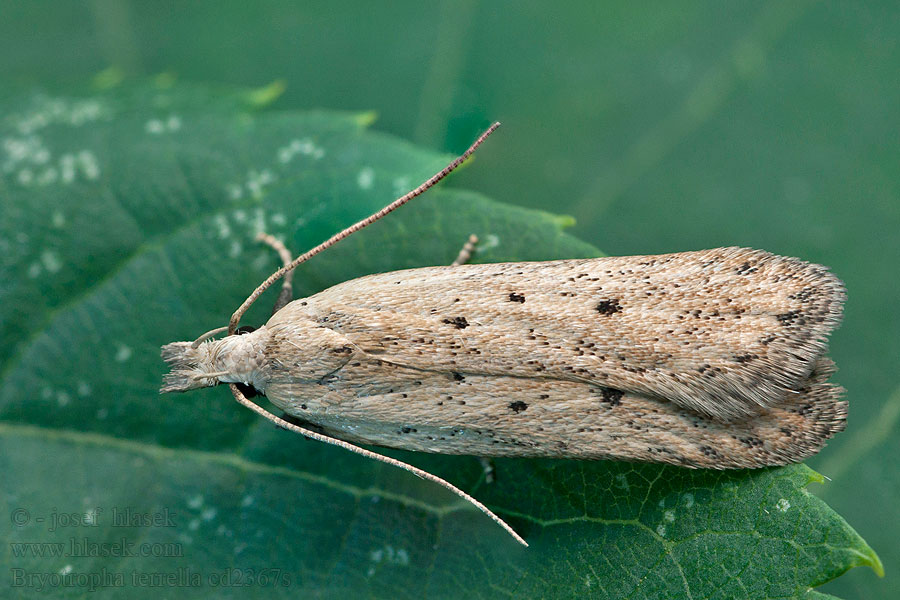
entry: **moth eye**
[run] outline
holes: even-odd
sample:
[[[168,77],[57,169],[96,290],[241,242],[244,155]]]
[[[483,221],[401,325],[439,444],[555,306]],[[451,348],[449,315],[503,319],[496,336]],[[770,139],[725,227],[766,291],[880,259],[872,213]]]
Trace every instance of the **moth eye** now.
[[[256,330],[256,327],[250,326],[248,325],[244,325],[239,327],[236,331],[236,335],[241,335],[245,334],[250,333]]]
[[[261,395],[254,386],[241,383],[235,383],[240,392],[247,398],[251,398],[256,397]]]

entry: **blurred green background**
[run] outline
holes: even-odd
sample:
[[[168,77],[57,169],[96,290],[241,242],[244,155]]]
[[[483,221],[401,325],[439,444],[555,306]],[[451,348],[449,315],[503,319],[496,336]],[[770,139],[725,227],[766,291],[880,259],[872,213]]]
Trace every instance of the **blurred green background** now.
[[[477,190],[501,201],[575,216],[574,233],[610,254],[656,253],[743,244],[827,264],[846,282],[849,292],[844,325],[832,338],[832,353],[852,406],[848,428],[809,464],[834,481],[811,488],[852,524],[881,556],[888,576],[879,580],[870,570],[856,569],[821,589],[845,598],[892,598],[900,591],[900,519],[896,503],[900,489],[900,285],[896,275],[900,258],[900,10],[897,2],[782,1],[754,2],[475,2],[267,2],[215,1],[186,3],[93,1],[0,3],[0,89],[36,84],[51,90],[77,88],[111,66],[128,75],[171,74],[181,80],[257,87],[281,80],[287,87],[274,107],[373,110],[379,115],[374,127],[439,151],[462,151],[478,131],[495,118],[505,125],[478,157],[478,165],[455,176],[452,186]]]

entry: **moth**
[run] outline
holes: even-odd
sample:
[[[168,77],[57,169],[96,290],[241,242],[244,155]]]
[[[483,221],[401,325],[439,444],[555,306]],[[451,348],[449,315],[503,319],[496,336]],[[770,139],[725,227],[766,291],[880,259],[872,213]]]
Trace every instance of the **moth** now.
[[[264,326],[249,332],[238,330],[239,319],[260,293],[305,260],[419,195],[461,164],[499,124],[493,125],[456,161],[408,194],[291,262],[281,246],[285,266],[264,282],[232,316],[225,338],[209,339],[227,328],[213,330],[194,342],[175,342],[162,347],[162,357],[171,369],[160,391],[172,393],[229,382],[235,399],[285,428],[399,466],[450,489],[477,506],[527,546],[525,541],[484,505],[444,480],[412,466],[356,446],[364,444],[443,454],[646,461],[709,469],[755,468],[797,462],[818,452],[845,424],[847,409],[842,387],[827,382],[835,367],[826,355],[828,336],[840,323],[845,292],[842,282],[822,266],[753,249],[728,248],[660,255],[492,264],[456,264],[369,275],[340,284],[306,298],[289,302],[290,280],[286,278],[278,309]],[[264,395],[288,417],[279,419],[248,399],[245,391]],[[465,262],[471,243],[456,263]]]

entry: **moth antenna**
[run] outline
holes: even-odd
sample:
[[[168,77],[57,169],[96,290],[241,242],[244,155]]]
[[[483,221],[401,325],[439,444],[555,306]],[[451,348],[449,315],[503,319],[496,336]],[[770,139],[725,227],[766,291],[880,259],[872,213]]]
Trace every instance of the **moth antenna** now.
[[[383,462],[403,469],[423,479],[440,485],[452,492],[477,508],[508,532],[517,542],[527,547],[528,543],[509,525],[479,501],[447,481],[426,471],[404,462],[360,447],[348,442],[321,434],[298,426],[273,414],[246,398],[233,382],[229,386],[235,398],[239,403],[283,428],[300,434],[311,439],[340,447],[368,458]]]
[[[269,234],[261,232],[256,235],[256,240],[265,243],[276,251],[281,259],[284,267],[286,268],[291,264],[292,258],[292,254],[282,241]],[[293,270],[291,269],[285,273],[282,288],[290,288],[292,284]]]
[[[500,126],[500,122],[495,122],[477,138],[467,150],[441,170],[416,188],[392,202],[377,212],[343,230],[317,246],[298,257],[275,272],[261,284],[254,291],[233,314],[229,322],[228,331],[229,335],[233,335],[237,328],[239,320],[260,295],[276,281],[317,254],[347,237],[382,218],[426,191],[432,187],[466,161],[485,140],[491,134]]]

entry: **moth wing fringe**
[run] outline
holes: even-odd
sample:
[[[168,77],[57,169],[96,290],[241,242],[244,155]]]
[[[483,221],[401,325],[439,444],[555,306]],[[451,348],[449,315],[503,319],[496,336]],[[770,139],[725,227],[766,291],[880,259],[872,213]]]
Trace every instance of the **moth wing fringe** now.
[[[848,412],[848,402],[842,399],[846,389],[838,385],[826,383],[835,370],[833,361],[827,357],[822,357],[817,362],[809,378],[802,387],[785,398],[781,404],[765,409],[762,413],[727,425],[723,431],[731,429],[732,435],[723,435],[721,443],[715,446],[710,456],[695,457],[683,466],[718,469],[753,468],[780,466],[799,462],[818,453],[834,435],[844,430]],[[736,450],[732,446],[735,439],[740,440],[743,445]]]
[[[762,251],[752,250],[757,254],[763,254],[765,259],[789,270],[793,276],[800,278],[816,291],[816,297],[819,301],[814,303],[794,320],[789,320],[787,340],[790,346],[786,352],[791,360],[776,360],[763,363],[763,369],[757,374],[763,382],[768,378],[777,385],[790,388],[809,384],[803,380],[811,379],[816,372],[826,380],[834,371],[834,362],[823,357],[828,349],[828,336],[841,324],[843,303],[846,299],[846,291],[842,282],[824,266],[795,258],[776,255]],[[745,392],[762,406],[772,406],[780,399],[778,395],[770,393],[765,397],[758,396],[755,391],[760,390],[760,386],[751,386]]]
[[[824,266],[751,248],[731,247],[697,253],[699,260],[705,260],[708,255],[717,255],[733,264],[742,263],[768,269],[766,278],[774,275],[805,284],[806,297],[785,296],[801,303],[803,307],[774,316],[786,330],[783,337],[770,348],[773,354],[741,365],[746,376],[737,378],[726,375],[717,381],[693,381],[685,385],[676,382],[665,396],[683,406],[719,421],[726,422],[743,419],[756,413],[758,409],[780,405],[791,392],[806,385],[828,349],[828,336],[840,325],[846,293],[843,282]],[[764,285],[773,285],[763,278]]]

